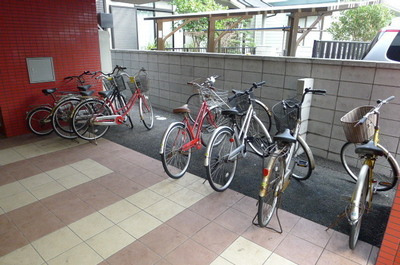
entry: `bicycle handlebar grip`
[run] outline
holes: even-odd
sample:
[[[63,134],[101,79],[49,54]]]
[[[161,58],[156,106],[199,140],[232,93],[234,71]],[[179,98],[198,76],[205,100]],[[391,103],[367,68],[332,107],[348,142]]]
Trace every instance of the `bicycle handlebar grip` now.
[[[316,90],[312,90],[312,93],[315,94],[325,95],[326,94],[326,90],[314,89]]]
[[[362,124],[366,122],[367,118],[367,117],[364,116],[364,117],[359,120],[354,126],[355,127]]]
[[[391,96],[386,99],[384,100],[387,102],[388,102],[394,99],[395,97],[396,96]]]
[[[258,83],[253,83],[253,87],[256,88],[261,86],[265,84],[267,82],[264,81],[262,81]]]

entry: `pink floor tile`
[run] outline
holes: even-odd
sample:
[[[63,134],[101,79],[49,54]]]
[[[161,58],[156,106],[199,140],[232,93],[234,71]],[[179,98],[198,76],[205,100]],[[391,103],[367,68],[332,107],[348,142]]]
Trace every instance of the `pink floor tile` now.
[[[233,232],[240,235],[245,231],[246,231],[248,227],[252,225],[252,217],[232,208],[229,208],[228,210],[223,213],[215,219],[215,222]]]
[[[165,223],[172,227],[189,237],[193,235],[208,224],[210,221],[187,209],[185,210],[169,220]]]
[[[110,265],[129,265],[133,264],[138,265],[149,265],[154,264],[162,258],[154,252],[139,241],[136,241],[131,244],[113,255],[106,260]]]
[[[312,264],[316,264],[321,254],[322,254],[323,248],[322,248],[307,241],[297,237],[289,234],[285,238],[280,245],[276,248],[275,253],[287,259],[300,265]]]
[[[298,237],[306,240],[314,244],[324,248],[327,244],[329,240],[333,233],[333,230],[330,230],[326,231],[326,227],[306,219],[302,218],[301,218],[293,228],[291,232],[290,233]]]
[[[169,226],[164,224],[158,227],[152,231],[140,238],[140,241],[143,243],[153,251],[163,257],[170,252],[187,240],[187,237],[182,233]]]
[[[169,262],[174,265],[208,265],[217,258],[217,254],[211,251],[190,239],[189,239],[169,254],[164,258]]]
[[[212,222],[202,229],[192,237],[193,240],[212,251],[218,254],[220,254],[231,244],[237,239],[239,235],[232,232],[221,226],[217,224]]]

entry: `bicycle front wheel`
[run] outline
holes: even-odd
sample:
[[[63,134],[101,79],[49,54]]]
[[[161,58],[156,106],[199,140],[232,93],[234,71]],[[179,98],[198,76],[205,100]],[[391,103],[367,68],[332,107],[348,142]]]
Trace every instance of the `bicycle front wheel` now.
[[[374,173],[375,189],[378,191],[384,191],[392,189],[396,185],[397,181],[396,172],[397,172],[395,162],[390,159],[387,152],[382,156],[376,157],[374,169]],[[360,169],[363,164],[364,159],[354,152],[356,148],[362,144],[356,143],[347,142],[342,147],[340,155],[342,164],[347,172],[353,180],[357,181],[358,177],[357,175]],[[384,147],[378,144],[378,148],[379,147],[386,150]]]
[[[194,123],[197,117],[201,107],[202,101],[199,93],[194,93],[196,94],[193,94],[188,98],[186,103],[188,106],[190,110],[189,115],[190,120]]]
[[[271,113],[267,106],[259,100],[255,99],[253,102],[253,108],[257,116],[263,124],[267,130],[269,132],[270,132],[272,123],[271,120]]]
[[[314,163],[314,159],[312,153],[310,149],[304,140],[299,136],[298,135],[296,146],[294,152],[293,150],[293,155],[288,168],[292,170],[292,177],[298,180],[305,180],[309,178],[310,177],[315,166]]]
[[[370,169],[367,165],[363,165],[360,171],[359,177],[352,198],[350,209],[350,216],[349,216],[351,228],[350,227],[349,245],[350,249],[354,249],[358,240],[360,232],[362,218],[368,203],[367,200],[368,189],[369,183],[368,178]]]
[[[103,101],[95,100],[88,100],[82,102],[75,108],[72,119],[72,127],[75,133],[81,138],[87,140],[94,140],[99,138],[103,136],[108,130],[110,126],[106,125],[97,124],[93,121],[97,117],[111,115],[112,111],[110,109]]]
[[[27,118],[27,125],[30,130],[35,134],[41,136],[47,135],[51,133],[53,130],[53,128],[51,120],[51,116],[52,110],[51,108],[42,106],[43,107],[38,107],[29,112]]]
[[[154,115],[152,106],[148,96],[144,95],[143,96],[139,98],[139,107],[141,119],[144,125],[148,130],[152,129],[154,122]]]
[[[162,139],[161,148],[161,152],[160,150],[162,164],[166,173],[173,179],[177,179],[183,176],[186,172],[188,168],[191,158],[191,147],[187,144],[192,140],[191,135],[189,131],[184,124],[179,122],[171,125],[166,131]]]
[[[274,160],[271,164],[271,168],[268,168],[268,172],[266,176],[263,176],[262,184],[261,185],[261,189],[265,189],[265,193],[261,196],[261,193],[258,200],[258,222],[259,226],[263,227],[267,226],[271,219],[277,207],[278,197],[280,193],[280,182],[283,178],[285,169],[285,159],[280,154],[279,155],[280,151],[269,158]]]
[[[60,137],[67,139],[74,139],[78,137],[74,132],[72,128],[72,114],[75,107],[79,104],[80,100],[76,98],[68,98],[58,104],[54,110],[52,117],[52,122],[54,130]]]
[[[253,116],[251,119],[249,128],[247,134],[249,140],[249,144],[250,146],[257,155],[262,156],[264,155],[264,152],[265,148],[269,146],[272,142],[272,140],[266,128],[259,118],[257,116]]]
[[[234,138],[234,132],[230,127],[224,126],[217,129],[214,133],[207,148],[206,153],[206,167],[207,177],[210,184],[212,188],[216,191],[221,192],[227,189],[231,183],[235,174],[236,170],[237,162],[237,155],[233,158],[229,158],[230,154],[237,146],[236,140]]]

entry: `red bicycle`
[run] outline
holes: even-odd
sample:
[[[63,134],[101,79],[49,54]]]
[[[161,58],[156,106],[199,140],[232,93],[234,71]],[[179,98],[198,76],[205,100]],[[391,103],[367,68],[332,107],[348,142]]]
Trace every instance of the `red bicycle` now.
[[[173,110],[174,113],[183,114],[183,121],[170,124],[163,136],[161,143],[161,147],[160,151],[161,159],[165,172],[172,178],[176,179],[182,177],[186,172],[190,162],[192,149],[201,149],[202,145],[206,146],[213,131],[219,126],[226,123],[229,120],[220,114],[221,106],[226,105],[228,92],[217,93],[213,87],[215,80],[215,76],[210,76],[204,83],[191,82],[187,83],[197,88],[202,99],[202,102],[198,113],[193,123],[189,115],[190,111],[187,104]]]

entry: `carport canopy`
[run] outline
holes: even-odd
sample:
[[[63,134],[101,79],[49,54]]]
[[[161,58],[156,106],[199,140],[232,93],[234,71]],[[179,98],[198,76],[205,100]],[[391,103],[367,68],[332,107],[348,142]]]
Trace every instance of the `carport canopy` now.
[[[207,38],[207,52],[215,52],[216,44],[221,37],[239,24],[241,20],[250,18],[256,15],[273,15],[281,13],[285,13],[289,14],[289,34],[286,40],[286,51],[288,56],[295,56],[297,46],[320,20],[325,16],[330,15],[334,12],[355,8],[366,5],[380,4],[382,0],[366,0],[368,1],[345,2],[326,4],[287,6],[261,8],[239,9],[182,14],[168,16],[150,17],[145,18],[145,20],[154,20],[157,25],[157,50],[165,50],[165,41],[185,25],[190,22],[204,18],[208,19]],[[238,22],[233,25],[226,31],[225,31],[215,38],[215,21],[228,18],[238,18]],[[308,16],[317,16],[317,18],[307,29],[303,31],[302,35],[298,38],[299,19]],[[184,21],[181,25],[164,36],[163,22],[179,21],[180,20]]]

